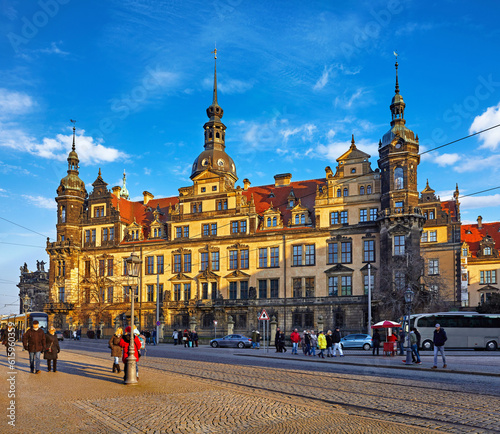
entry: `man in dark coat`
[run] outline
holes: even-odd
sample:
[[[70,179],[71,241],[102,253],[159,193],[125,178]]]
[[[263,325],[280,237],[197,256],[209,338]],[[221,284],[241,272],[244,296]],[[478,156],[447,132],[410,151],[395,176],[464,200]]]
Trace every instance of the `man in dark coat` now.
[[[45,335],[46,341],[46,346],[44,350],[44,357],[47,361],[47,369],[50,373],[51,369],[51,362],[53,362],[53,372],[57,372],[57,363],[58,353],[60,352],[60,348],[58,339],[55,333],[55,327],[51,326],[48,333]]]
[[[276,352],[279,352],[280,344],[279,346],[280,336],[280,329],[281,328],[277,327],[275,335],[275,344]]]
[[[23,348],[29,352],[30,366],[31,373],[40,373],[40,353],[44,350],[46,346],[46,342],[45,333],[39,329],[39,322],[35,319],[31,328],[27,330],[23,337]]]
[[[332,339],[334,347],[333,348],[333,357],[337,357],[336,356],[337,349],[339,352],[340,357],[343,357],[343,352],[341,344],[340,345],[341,339],[341,334],[339,328],[340,327],[336,327],[334,333],[333,331]]]
[[[444,345],[447,339],[446,332],[440,326],[440,324],[436,324],[433,338],[434,348],[434,364],[431,369],[437,369],[438,352],[440,353],[442,358],[443,364],[443,368],[447,367],[445,354],[444,351]]]
[[[372,350],[372,355],[375,356],[375,352],[378,354],[376,354],[378,357],[379,353],[381,338],[380,334],[377,329],[375,331],[372,338],[373,349]]]

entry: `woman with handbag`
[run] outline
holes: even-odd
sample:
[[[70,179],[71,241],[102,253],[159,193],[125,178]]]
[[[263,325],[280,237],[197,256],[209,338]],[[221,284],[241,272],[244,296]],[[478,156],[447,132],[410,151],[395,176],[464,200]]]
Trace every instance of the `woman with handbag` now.
[[[45,337],[46,345],[44,352],[44,357],[47,361],[47,369],[50,373],[51,369],[51,363],[53,360],[53,372],[57,372],[57,363],[58,353],[60,352],[60,348],[58,339],[55,333],[55,329],[52,325]]]
[[[123,332],[122,328],[118,327],[115,333],[110,339],[108,345],[111,351],[111,357],[114,357],[113,370],[113,374],[114,372],[121,373],[120,367],[119,360],[122,355],[122,349],[120,343],[122,336]]]

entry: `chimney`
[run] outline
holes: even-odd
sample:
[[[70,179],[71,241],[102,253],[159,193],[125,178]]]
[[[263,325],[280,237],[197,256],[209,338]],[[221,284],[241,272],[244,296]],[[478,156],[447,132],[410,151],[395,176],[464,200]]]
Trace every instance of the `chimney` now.
[[[118,198],[120,198],[121,188],[120,186],[116,186],[112,188],[112,191],[114,195]]]
[[[251,184],[251,183],[246,177],[243,181],[244,187],[244,191],[247,191],[248,189]]]
[[[150,200],[154,198],[154,195],[147,191],[143,191],[143,204],[146,205],[147,205]]]
[[[478,230],[482,229],[482,216],[478,216],[477,221],[478,226]]]
[[[290,185],[291,180],[292,176],[290,173],[287,173],[283,174],[278,174],[274,176],[275,182],[275,187],[287,186]]]

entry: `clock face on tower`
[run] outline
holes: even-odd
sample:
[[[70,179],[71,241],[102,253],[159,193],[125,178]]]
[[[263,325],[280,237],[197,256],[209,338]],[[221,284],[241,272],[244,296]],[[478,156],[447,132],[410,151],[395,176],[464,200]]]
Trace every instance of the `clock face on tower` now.
[[[217,166],[223,167],[224,165],[224,161],[222,159],[218,159],[217,164],[219,165]]]
[[[401,143],[397,142],[399,143],[396,143],[395,147],[396,149],[400,149],[401,147]]]

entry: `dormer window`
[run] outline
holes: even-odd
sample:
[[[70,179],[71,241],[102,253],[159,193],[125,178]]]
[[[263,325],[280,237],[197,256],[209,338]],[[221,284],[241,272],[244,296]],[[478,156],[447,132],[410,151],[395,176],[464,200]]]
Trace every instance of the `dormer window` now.
[[[293,199],[289,201],[289,206],[290,208],[294,207],[294,200]]]
[[[483,251],[483,254],[486,255],[491,255],[491,247],[485,247]]]
[[[271,223],[272,219],[271,221],[271,217],[268,217],[267,220],[267,226],[270,227],[271,227],[272,224]]]
[[[96,206],[94,209],[94,217],[96,218],[100,217],[104,217],[104,206]]]
[[[429,212],[429,219],[433,219],[435,218],[434,213],[434,211],[432,210],[430,211]]]
[[[272,222],[272,226],[275,227],[277,226],[277,218],[278,217],[274,216]]]

